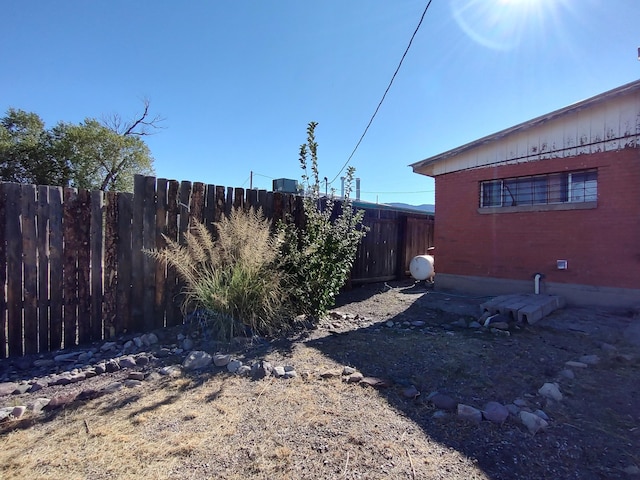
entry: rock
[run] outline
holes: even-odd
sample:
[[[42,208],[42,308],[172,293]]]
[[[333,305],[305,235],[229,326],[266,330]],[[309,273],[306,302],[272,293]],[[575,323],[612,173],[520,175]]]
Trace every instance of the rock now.
[[[82,352],[71,352],[69,353],[59,354],[55,356],[54,356],[53,360],[58,363],[65,362],[75,362],[77,358],[80,354]]]
[[[275,376],[277,378],[283,377],[285,373],[284,367],[281,366],[277,366],[273,368],[273,376]]]
[[[599,363],[600,362],[600,358],[596,355],[585,355],[579,358],[579,362],[589,365],[595,365]]]
[[[482,327],[482,326],[479,322],[475,321],[473,321],[469,323],[468,328],[477,329]]]
[[[458,402],[448,395],[437,392],[433,392],[427,398],[436,408],[444,410],[452,411],[457,410]]]
[[[364,378],[362,374],[359,372],[355,372],[353,373],[347,377],[347,383],[359,383]]]
[[[247,365],[241,365],[235,373],[238,375],[245,376],[249,375],[251,372],[251,367]]]
[[[538,431],[547,427],[549,423],[537,415],[526,411],[520,411],[519,416],[521,421],[527,428],[532,435],[535,435]]]
[[[129,356],[125,356],[127,357],[121,357],[118,361],[120,368],[135,368],[137,365],[136,361],[133,357]]]
[[[296,371],[294,370],[287,370],[289,371],[285,371],[284,378],[287,379],[295,378],[298,376]]]
[[[46,408],[47,410],[51,410],[67,406],[75,401],[78,395],[78,392],[64,392],[66,393],[59,394],[53,397],[47,405]]]
[[[172,354],[171,350],[167,347],[162,347],[157,351],[156,350],[155,355],[159,358],[166,358],[172,355]]]
[[[155,333],[148,333],[141,336],[141,338],[142,344],[146,346],[150,346],[158,343],[160,341]]]
[[[442,410],[437,410],[432,416],[432,418],[437,419],[442,419],[447,417],[448,415],[448,413]]]
[[[290,365],[285,365],[284,368],[285,372],[295,371],[295,367],[294,367]]]
[[[365,385],[378,388],[389,388],[393,383],[389,380],[382,379],[374,377],[363,377],[359,383],[361,385]]]
[[[218,367],[222,367],[226,366],[230,363],[231,359],[231,355],[230,355],[217,354],[213,356],[213,363]]]
[[[568,367],[575,368],[587,368],[588,366],[587,364],[583,362],[572,361],[568,361],[564,364]]]
[[[134,337],[133,340],[134,343],[137,348],[139,348],[143,346],[143,342],[141,337]]]
[[[533,412],[533,413],[544,420],[548,422],[549,421],[549,417],[548,416],[543,410],[538,409]]]
[[[12,415],[14,419],[19,419],[23,416],[27,409],[27,408],[28,407],[20,405],[22,406],[15,406],[12,411],[11,414]]]
[[[529,406],[529,402],[527,400],[521,399],[517,399],[513,401],[513,404],[517,406],[517,407],[524,408]]]
[[[108,373],[112,373],[117,371],[120,370],[120,366],[118,360],[119,359],[110,359],[106,364],[106,370]]]
[[[131,352],[135,351],[136,347],[133,341],[132,340],[128,340],[123,346],[123,348],[124,352],[129,353],[133,353]]]
[[[55,364],[55,361],[52,359],[38,359],[33,362],[34,367],[40,368],[43,367],[47,367],[51,366]]]
[[[142,372],[137,371],[133,371],[129,373],[128,378],[131,379],[140,381],[144,380],[145,376],[146,375]]]
[[[482,412],[479,410],[471,406],[463,404],[458,404],[457,409],[457,413],[460,418],[476,423],[480,423],[482,420]]]
[[[394,323],[394,322],[390,320],[385,323],[386,327],[391,328],[393,328],[395,324]]]
[[[0,396],[4,396],[12,394],[16,389],[17,389],[18,385],[17,383],[10,382],[6,382],[4,383],[0,383]]]
[[[131,378],[124,380],[124,386],[128,388],[133,388],[142,386],[142,382],[140,380],[130,379]]]
[[[148,356],[144,355],[139,355],[141,356],[136,357],[135,362],[137,366],[141,367],[147,365],[149,362],[150,361]]]
[[[412,327],[423,327],[426,323],[426,322],[419,320],[415,320],[417,321],[412,321],[411,324]]]
[[[188,351],[190,351],[194,346],[194,342],[191,338],[187,337],[182,342],[182,346],[183,350]]]
[[[538,391],[538,393],[547,398],[549,398],[557,401],[561,401],[563,397],[562,393],[560,391],[557,383],[545,383]]]
[[[13,408],[14,407],[2,407],[4,408],[0,408],[0,422],[4,421],[6,419],[11,415]]]
[[[508,418],[509,414],[509,410],[505,406],[500,403],[493,401],[489,401],[485,406],[482,412],[484,418],[494,423],[501,424]]]
[[[343,368],[342,375],[347,376],[352,374],[356,372],[356,370],[354,367],[346,366]]]
[[[104,363],[99,363],[94,366],[95,372],[99,375],[104,374],[106,371],[106,364]]]
[[[16,394],[23,394],[27,392],[31,389],[32,385],[27,383],[20,383],[22,384],[18,384],[17,388],[15,389],[13,393]]]
[[[333,369],[335,370],[328,370],[321,373],[320,372],[320,377],[324,379],[339,377],[342,375],[340,371]]]
[[[68,378],[70,382],[71,383],[76,383],[82,381],[86,379],[86,374],[83,372],[77,372],[70,374]]]
[[[167,366],[160,368],[159,372],[160,374],[165,376],[176,377],[181,376],[182,372],[180,367],[176,365],[169,365],[171,366]]]
[[[113,382],[106,386],[100,390],[104,393],[111,393],[115,392],[119,390],[123,387],[123,384],[119,382]]]
[[[618,361],[622,363],[629,363],[634,361],[635,359],[634,355],[628,354],[618,354],[613,358]]]
[[[640,468],[635,465],[630,465],[626,467],[622,470],[628,475],[633,476],[640,476]]]
[[[38,398],[34,401],[32,407],[31,405],[31,409],[34,414],[38,414],[42,412],[46,406],[50,403],[50,399],[42,397],[43,398]]]
[[[562,377],[568,379],[573,379],[575,378],[575,374],[573,371],[573,370],[568,369],[564,369],[558,374]]]
[[[600,348],[604,351],[612,353],[617,351],[617,347],[608,343],[602,343],[600,346]]]
[[[90,351],[86,352],[84,352],[79,355],[77,361],[83,363],[87,362],[93,357],[93,353]]]
[[[92,378],[98,375],[96,371],[95,368],[91,367],[87,367],[84,371],[85,377],[88,378]]]
[[[49,381],[49,385],[67,385],[71,383],[70,376],[71,378],[71,376],[70,372],[65,372],[61,374],[53,376]]]
[[[205,368],[211,365],[213,359],[211,355],[206,352],[202,351],[192,351],[185,359],[182,365],[185,370],[195,370]]]
[[[226,365],[227,369],[230,373],[236,373],[239,368],[243,365],[241,361],[239,360],[232,360]]]
[[[415,386],[411,385],[411,386],[404,388],[401,392],[402,396],[406,398],[414,399],[418,397],[420,393]]]
[[[519,413],[521,409],[517,406],[513,404],[509,404],[505,406],[511,415],[517,416]]]
[[[117,347],[117,343],[115,342],[106,342],[101,346],[100,351],[104,353],[108,351],[115,350]]]
[[[267,377],[271,375],[273,371],[273,366],[268,362],[263,360],[263,361],[258,362],[252,366],[252,370],[251,371],[253,378],[257,379],[261,379]]]
[[[40,379],[34,382],[29,390],[30,394],[38,391],[48,386],[48,384],[46,380]]]
[[[465,328],[467,327],[467,323],[465,319],[461,318],[449,324],[452,326],[455,327],[460,327]]]

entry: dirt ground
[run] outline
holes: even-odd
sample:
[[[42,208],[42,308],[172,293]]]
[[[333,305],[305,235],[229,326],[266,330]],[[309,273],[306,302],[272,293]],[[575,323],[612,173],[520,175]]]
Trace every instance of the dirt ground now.
[[[173,378],[150,375],[140,388],[121,390],[31,418],[0,424],[0,478],[192,478],[381,479],[386,478],[439,479],[640,479],[640,349],[635,335],[640,319],[636,311],[578,308],[561,309],[535,325],[511,331],[509,336],[451,325],[456,321],[477,319],[483,299],[430,290],[408,281],[361,286],[341,295],[335,310],[348,315],[332,315],[316,328],[294,336],[240,349],[217,345],[216,351],[229,351],[246,363],[266,358],[275,365],[293,365],[300,377],[289,380],[269,378],[258,380],[236,376],[218,369]],[[478,424],[463,420],[453,412],[442,415],[427,397],[435,390],[481,410],[489,400],[508,404],[518,399],[549,415],[549,427],[533,435],[513,416],[501,425],[485,421]],[[353,367],[366,376],[382,379],[387,387],[375,388],[345,382],[341,375],[324,378],[324,372],[341,371],[344,366]],[[599,364],[576,370],[574,380],[559,376],[566,362],[591,354],[600,356]],[[74,386],[54,388],[95,388],[123,377],[127,372],[92,378]],[[563,398],[560,402],[545,400],[537,391],[546,382],[558,382]],[[21,404],[52,393],[46,390],[31,394],[0,398],[0,406]],[[425,321],[423,328],[409,328],[413,321]],[[405,390],[415,386],[416,394],[408,397]]]

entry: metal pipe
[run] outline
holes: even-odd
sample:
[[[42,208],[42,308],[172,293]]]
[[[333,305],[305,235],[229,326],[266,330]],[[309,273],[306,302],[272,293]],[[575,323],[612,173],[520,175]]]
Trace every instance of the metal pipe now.
[[[536,273],[534,276],[534,293],[537,295],[541,294],[540,293],[540,282],[543,276],[541,273]]]

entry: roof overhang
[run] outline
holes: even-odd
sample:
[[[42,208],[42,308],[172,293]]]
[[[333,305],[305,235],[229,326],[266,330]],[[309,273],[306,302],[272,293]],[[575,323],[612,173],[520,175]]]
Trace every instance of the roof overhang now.
[[[572,114],[604,102],[633,92],[640,91],[640,79],[617,88],[571,105],[498,132],[484,137],[448,151],[422,160],[409,165],[413,170],[413,172],[429,176],[437,176],[435,166],[448,159],[501,140],[514,134],[520,133],[553,120],[555,120],[567,115]]]

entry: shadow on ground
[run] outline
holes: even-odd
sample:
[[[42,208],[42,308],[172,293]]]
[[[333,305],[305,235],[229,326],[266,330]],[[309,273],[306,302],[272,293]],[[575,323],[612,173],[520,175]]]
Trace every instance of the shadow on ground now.
[[[566,398],[561,402],[547,401],[536,392],[544,383],[557,381],[565,363],[587,353],[598,353],[596,340],[592,334],[570,328],[561,320],[572,314],[560,311],[557,318],[537,326],[530,326],[506,336],[464,328],[451,328],[451,323],[466,315],[478,315],[481,299],[425,290],[407,309],[374,325],[307,341],[307,345],[342,364],[354,367],[366,376],[388,380],[392,386],[378,391],[392,407],[415,422],[429,437],[471,458],[494,480],[551,478],[576,479],[628,478],[623,468],[638,461],[637,450],[640,445],[639,414],[635,406],[640,400],[640,372],[636,364],[626,365],[613,358],[581,373],[576,380],[566,380],[560,384]],[[519,399],[526,401],[532,410],[541,408],[551,417],[548,429],[533,436],[514,416],[501,425],[483,421],[477,424],[461,420],[454,409],[443,416],[427,398],[430,392],[446,393],[458,402],[482,409],[489,400],[507,404]],[[354,293],[340,304],[363,301],[385,288],[371,286]],[[397,291],[414,294],[420,293],[420,286],[406,285]],[[425,328],[409,329],[409,323],[416,320],[426,322]],[[578,316],[583,326],[589,322],[580,311]],[[413,387],[420,393],[416,396],[409,395]],[[386,327],[390,320],[397,325],[392,328]],[[628,320],[620,319],[620,325],[628,324]]]

